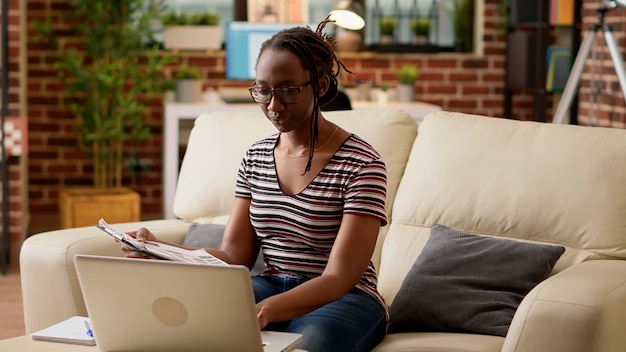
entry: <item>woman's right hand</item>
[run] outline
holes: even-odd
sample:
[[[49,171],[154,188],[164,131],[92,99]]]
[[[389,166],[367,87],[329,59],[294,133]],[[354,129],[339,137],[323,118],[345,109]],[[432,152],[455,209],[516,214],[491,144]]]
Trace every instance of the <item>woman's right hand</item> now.
[[[130,232],[125,233],[140,242],[149,241],[156,241],[156,236],[147,229],[142,227],[136,231]],[[135,251],[131,249],[124,245],[121,245],[122,251],[124,251],[127,257],[136,258],[151,259],[151,257],[141,252]]]

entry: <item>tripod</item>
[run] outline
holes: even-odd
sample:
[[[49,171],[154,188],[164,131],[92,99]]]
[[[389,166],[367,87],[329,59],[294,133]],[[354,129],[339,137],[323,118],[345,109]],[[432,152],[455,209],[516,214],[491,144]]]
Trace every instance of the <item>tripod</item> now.
[[[606,12],[617,7],[618,3],[616,0],[611,1],[603,0],[600,6],[597,10],[598,14],[598,23],[590,27],[581,45],[566,83],[562,97],[558,105],[552,122],[561,124],[566,123],[566,114],[570,107],[575,94],[577,92],[582,72],[592,47],[596,39],[596,33],[601,30],[604,36],[604,39],[609,51],[619,82],[624,99],[626,103],[626,73],[624,67],[624,63],[619,52],[611,27],[604,22],[604,16]]]

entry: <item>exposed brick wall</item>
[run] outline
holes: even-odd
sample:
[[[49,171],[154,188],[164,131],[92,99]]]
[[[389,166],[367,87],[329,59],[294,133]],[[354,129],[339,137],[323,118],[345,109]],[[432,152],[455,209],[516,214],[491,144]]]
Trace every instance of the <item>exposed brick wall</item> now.
[[[7,68],[8,72],[8,116],[21,117],[25,112],[23,108],[24,102],[24,71],[23,58],[24,52],[23,43],[22,18],[24,9],[22,0],[8,1],[8,32],[7,50],[8,62]],[[25,236],[28,216],[28,200],[25,191],[27,184],[26,161],[25,156],[16,156],[8,157],[9,153],[7,151],[7,165],[9,172],[9,201],[7,205],[0,203],[0,208],[5,206],[9,207],[9,233],[11,253],[15,257],[21,243]],[[0,178],[0,183],[5,181]]]
[[[383,83],[393,85],[395,81],[395,69],[405,62],[414,63],[420,67],[421,73],[416,85],[416,99],[442,106],[446,110],[502,117],[504,107],[503,98],[506,42],[496,24],[502,19],[496,10],[500,0],[485,0],[483,31],[484,55],[446,53],[438,54],[398,54],[346,53],[340,55],[346,65],[362,79],[372,79],[376,87]],[[77,152],[74,146],[78,138],[73,131],[74,119],[63,102],[63,93],[56,73],[50,64],[54,54],[41,44],[28,42],[28,110],[30,133],[30,204],[33,211],[57,211],[57,194],[60,187],[90,184],[90,169],[89,160]],[[142,173],[129,186],[142,194],[142,212],[161,213],[161,180],[163,111],[160,103],[155,103],[146,119],[146,123],[151,129],[155,139],[143,143],[139,157],[151,160],[153,169]],[[201,69],[205,88],[218,88],[222,86],[247,85],[249,82],[230,82],[225,79],[225,62],[223,52],[213,53],[187,53],[179,55],[179,62],[168,69],[167,74],[172,75],[180,63],[187,63]],[[29,24],[35,18],[42,18],[48,13],[54,13],[61,45],[72,45],[72,39],[66,31],[67,25],[62,22],[63,14],[68,9],[67,0],[26,0]],[[516,119],[533,120],[532,96],[528,94],[517,94],[513,109]],[[616,22],[624,16],[624,12],[616,12],[610,16]],[[622,22],[619,36],[623,47],[625,30]],[[346,86],[354,85],[354,80],[348,77],[343,81]],[[29,28],[29,38],[34,33]],[[589,0],[588,4],[597,2]]]
[[[626,103],[616,75],[614,66],[604,39],[604,35],[599,30],[593,50],[598,54],[595,66],[592,59],[588,59],[580,79],[579,112],[579,124],[620,128],[626,128]],[[623,60],[626,56],[626,8],[619,7],[606,13],[605,22],[612,27],[618,49]],[[597,11],[600,1],[592,0],[583,0],[582,30],[585,34],[591,26],[598,23]],[[600,90],[598,95],[592,95],[592,92]],[[622,68],[626,65],[622,61]],[[590,104],[590,94],[592,99]],[[595,77],[592,72],[596,73]],[[593,103],[595,100],[598,104]]]

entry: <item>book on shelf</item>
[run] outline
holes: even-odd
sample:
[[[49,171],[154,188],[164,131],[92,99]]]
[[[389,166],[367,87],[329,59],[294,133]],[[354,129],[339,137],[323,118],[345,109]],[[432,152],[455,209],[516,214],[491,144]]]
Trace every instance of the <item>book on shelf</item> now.
[[[551,92],[556,92],[563,91],[567,82],[571,68],[572,62],[572,56],[570,48],[556,47],[553,46],[548,48],[547,53],[547,64],[546,87],[546,91]]]
[[[157,259],[177,261],[192,263],[214,265],[228,265],[228,264],[212,255],[203,249],[190,250],[183,248],[153,241],[139,241],[129,234],[116,231],[102,218],[96,226],[131,250],[136,251]]]
[[[74,316],[72,317],[48,327],[32,333],[30,335],[33,340],[73,344],[84,345],[95,345],[96,343],[93,332],[90,327],[90,321],[88,317],[78,316]]]
[[[550,0],[549,7],[549,24],[557,26],[573,26],[574,8],[574,0]]]

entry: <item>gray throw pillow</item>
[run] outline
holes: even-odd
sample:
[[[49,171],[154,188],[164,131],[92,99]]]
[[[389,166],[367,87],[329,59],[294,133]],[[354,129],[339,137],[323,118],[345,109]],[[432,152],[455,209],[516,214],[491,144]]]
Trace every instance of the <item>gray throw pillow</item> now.
[[[564,247],[551,245],[523,242],[507,239],[474,235],[451,229],[441,225],[434,225],[424,248],[412,266],[404,280],[399,291],[390,307],[390,332],[423,331],[458,331],[500,336],[505,336],[515,312],[525,295],[540,282],[547,278],[556,262],[565,251]]]
[[[187,246],[205,248],[219,248],[221,244],[225,227],[225,225],[217,224],[192,224],[189,228],[184,238],[183,245]],[[259,275],[265,271],[265,265],[263,255],[259,250],[259,254],[253,267],[249,274],[254,275]]]

